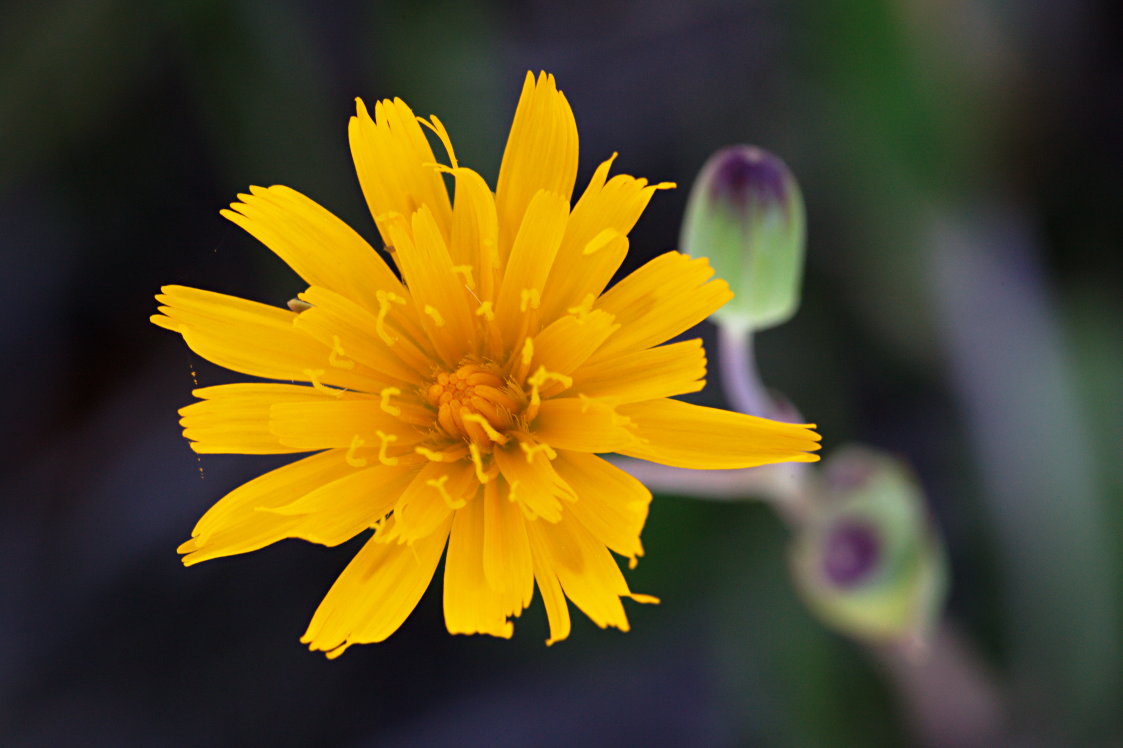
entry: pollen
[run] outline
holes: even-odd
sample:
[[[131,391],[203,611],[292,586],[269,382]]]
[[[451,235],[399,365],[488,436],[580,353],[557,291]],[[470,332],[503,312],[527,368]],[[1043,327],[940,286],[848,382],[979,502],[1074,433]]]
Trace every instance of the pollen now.
[[[436,423],[447,436],[474,444],[483,452],[490,451],[492,445],[505,443],[507,439],[504,433],[512,428],[521,409],[517,396],[509,390],[497,366],[485,363],[467,362],[452,372],[440,371],[425,391],[426,400],[437,412]]]

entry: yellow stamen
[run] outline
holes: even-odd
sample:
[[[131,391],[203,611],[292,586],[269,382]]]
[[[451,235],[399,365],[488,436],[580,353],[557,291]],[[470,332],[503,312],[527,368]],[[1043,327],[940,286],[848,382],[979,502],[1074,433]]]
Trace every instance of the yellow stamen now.
[[[378,457],[381,463],[388,466],[393,466],[398,464],[399,460],[397,457],[392,457],[388,456],[387,451],[390,444],[398,440],[397,434],[388,434],[380,430],[375,433],[380,440],[379,454]]]
[[[526,454],[527,463],[533,464],[533,459],[534,455],[541,453],[545,454],[548,460],[553,460],[557,457],[557,453],[550,445],[543,443],[533,444],[526,442],[520,442],[520,447]]]
[[[343,350],[340,339],[338,335],[332,335],[333,342],[332,349],[329,354],[329,364],[334,367],[349,370],[353,369],[355,365],[354,361],[347,358]]]
[[[395,387],[388,387],[381,390],[380,395],[380,409],[393,416],[400,416],[402,412],[401,408],[390,403],[391,396],[401,396],[401,390]]]
[[[319,369],[304,369],[303,372],[314,389],[324,394],[339,398],[343,396],[343,390],[327,387],[319,381],[319,377],[325,373],[325,370]]]
[[[481,303],[475,312],[475,316],[482,316],[486,321],[491,322],[495,320],[495,316],[493,304],[490,300]]]
[[[369,461],[364,457],[360,457],[355,454],[357,449],[365,444],[365,441],[357,434],[352,437],[350,445],[346,454],[345,459],[348,465],[358,468],[366,466]]]
[[[485,471],[483,467],[479,446],[474,443],[470,443],[468,447],[474,465],[477,478],[481,484],[489,483],[490,477]]]
[[[455,510],[462,508],[468,503],[463,499],[455,500],[446,490],[445,485],[449,479],[449,475],[443,475],[436,479],[428,479],[425,484],[436,489],[440,495],[442,499],[450,509]]]
[[[465,280],[465,286],[470,290],[475,290],[475,285],[473,271],[473,267],[470,265],[457,265],[453,267],[453,271],[463,276]]]
[[[393,345],[397,342],[397,338],[391,336],[385,323],[386,318],[390,312],[392,303],[404,304],[405,300],[396,294],[390,293],[380,289],[376,293],[376,297],[379,304],[379,309],[376,322],[376,331],[380,338],[388,345]]]
[[[485,417],[476,413],[467,412],[466,409],[461,411],[461,420],[467,422],[476,423],[483,429],[485,433],[491,440],[500,444],[504,444],[508,441],[507,437],[497,431]]]
[[[540,306],[540,293],[538,289],[532,288],[527,289],[522,289],[520,295],[520,311],[524,313],[531,309],[538,309]]]
[[[583,323],[586,319],[594,306],[595,298],[593,294],[587,294],[579,305],[567,309],[568,313],[576,316],[579,323]]]
[[[445,321],[439,311],[434,307],[430,305],[425,305],[424,309],[424,313],[430,317],[438,327],[442,327],[445,325]]]

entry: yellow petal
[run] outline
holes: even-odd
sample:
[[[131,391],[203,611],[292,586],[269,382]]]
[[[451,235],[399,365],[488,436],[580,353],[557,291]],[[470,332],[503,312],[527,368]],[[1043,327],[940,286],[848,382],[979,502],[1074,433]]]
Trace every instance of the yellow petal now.
[[[565,96],[558,90],[553,76],[541,73],[537,80],[528,72],[505,149],[496,188],[496,200],[500,231],[500,259],[505,263],[514,239],[514,233],[523,222],[523,216],[535,195],[542,189],[560,195],[568,203],[571,198],[576,175],[578,154],[578,133],[573,115]]]
[[[445,242],[427,206],[422,206],[412,217],[412,231],[407,230],[404,218],[390,221],[387,225],[397,251],[398,263],[413,301],[422,327],[438,354],[442,356],[447,365],[455,364],[473,348],[477,335],[474,313],[475,305],[469,303],[470,296],[466,290],[461,276],[456,273]]]
[[[608,337],[619,328],[611,315],[599,310],[595,310],[582,314],[564,316],[554,321],[534,337],[534,361],[530,371],[535,371],[540,366],[553,373],[568,375],[586,361]]]
[[[356,115],[350,119],[348,131],[352,155],[362,190],[384,241],[394,247],[386,226],[385,216],[395,213],[409,218],[422,204],[429,207],[446,242],[450,235],[452,209],[442,175],[434,168],[437,160],[412,110],[400,99],[377,101],[373,121],[361,99],[356,101]]]
[[[536,522],[527,524],[532,547],[538,548],[560,583],[565,596],[571,600],[600,628],[611,626],[626,632],[630,627],[620,597],[631,594],[616,562],[604,545],[597,542],[587,530],[568,515],[561,522],[551,525]]]
[[[562,451],[553,463],[558,473],[571,486],[578,496],[578,500],[565,509],[600,543],[620,554],[634,559],[643,555],[640,535],[646,520],[651,499],[651,492],[638,480],[595,455]]]
[[[634,436],[625,426],[626,421],[618,416],[612,407],[605,403],[591,398],[555,398],[543,402],[536,420],[531,427],[536,439],[555,448],[586,452],[606,453],[619,451],[634,441]]]
[[[289,531],[289,536],[328,546],[335,546],[352,538],[384,518],[413,477],[411,470],[399,467],[389,467],[375,463],[373,467],[356,470],[350,474],[316,489],[293,502],[268,511],[286,520],[295,519],[296,523]]]
[[[381,318],[344,296],[320,287],[313,287],[298,296],[313,307],[300,313],[293,322],[294,327],[319,341],[336,355],[328,361],[335,368],[357,368],[358,372],[387,384],[419,386],[430,373],[431,365],[428,355],[413,342],[423,336],[410,308],[404,303],[390,306],[392,313]],[[387,342],[379,333],[380,329],[391,342]]]
[[[276,384],[239,383],[197,389],[192,393],[201,400],[179,410],[185,438],[191,441],[191,448],[198,453],[276,454],[309,451],[294,445],[283,444],[269,428],[269,411],[273,404],[334,401],[334,397],[307,386]],[[348,398],[355,396],[345,393]]]
[[[473,465],[465,460],[450,464],[430,462],[423,465],[410,484],[401,495],[394,507],[396,521],[393,532],[384,534],[383,541],[397,540],[406,543],[411,543],[429,535],[447,519],[455,509],[473,501],[479,487]]]
[[[564,232],[565,223],[568,217],[568,201],[559,194],[540,190],[529,203],[505,268],[496,304],[496,317],[504,342],[513,349],[517,347],[521,324],[540,304],[545,281]]]
[[[308,382],[313,381],[358,390],[379,391],[380,383],[353,371],[331,367],[331,349],[293,327],[294,312],[227,295],[179,286],[165,286],[156,298],[163,305],[150,320],[157,325],[181,334],[191,349],[213,363],[238,372],[270,379]]]
[[[783,423],[753,416],[666,399],[623,405],[617,410],[634,421],[634,430],[640,441],[618,451],[622,454],[676,467],[700,469],[735,469],[780,462],[813,462],[820,458],[810,452],[819,449],[819,435],[812,430],[813,425]]]
[[[705,258],[692,258],[677,252],[668,252],[652,260],[622,280],[600,298],[596,307],[615,315],[622,328],[596,353],[596,361],[624,351],[645,348],[661,343],[699,323],[733,297],[723,280],[708,281],[714,272]]]
[[[605,183],[614,156],[599,166],[582,196],[575,206],[544,295],[543,314],[546,319],[553,319],[562,314],[568,307],[579,303],[588,294],[599,295],[607,285],[625,257],[628,247],[627,235],[634,226],[656,190],[671,185],[648,185],[646,180],[618,174]]]
[[[503,603],[503,596],[488,584],[483,567],[485,535],[484,509],[482,501],[476,500],[456,513],[451,530],[445,567],[443,602],[445,620],[448,631],[453,634],[470,634],[481,633],[503,638],[511,638],[513,626],[509,619],[512,612],[507,610]]]
[[[210,508],[194,527],[192,539],[180,547],[179,552],[188,554],[182,560],[186,566],[212,558],[237,554],[259,549],[289,536],[290,531],[300,523],[300,517],[283,517],[267,511],[290,503],[326,484],[352,474],[355,469],[348,464],[343,450],[335,450],[310,456],[264,474],[233,490]]]
[[[471,279],[475,298],[481,303],[489,300],[494,302],[498,281],[499,262],[498,245],[498,220],[494,199],[489,187],[480,175],[468,168],[457,168],[450,171],[456,181],[452,234],[449,250],[454,266],[471,268]]]
[[[447,541],[451,517],[437,531],[409,546],[378,542],[377,535],[368,541],[335,582],[316,611],[301,641],[309,645],[310,649],[328,652],[329,657],[336,657],[352,644],[383,641],[396,631],[416,606],[432,578]]]
[[[493,450],[493,457],[509,487],[508,499],[519,504],[529,518],[541,518],[549,522],[557,522],[561,517],[563,501],[572,501],[576,498],[571,488],[558,476],[546,454],[530,454],[517,447]]]
[[[568,637],[571,630],[571,621],[566,598],[559,581],[547,548],[536,535],[529,532],[530,528],[528,523],[528,538],[532,557],[534,577],[542,596],[548,619],[550,635],[545,644],[551,645]]]
[[[630,351],[595,361],[573,372],[573,390],[594,397],[602,397],[621,404],[674,396],[699,391],[704,387],[707,363],[701,339],[693,339],[638,351]]]
[[[366,446],[377,447],[380,443],[379,431],[396,436],[395,446],[412,444],[423,438],[421,434],[381,407],[381,401],[377,399],[325,399],[321,401],[279,403],[272,406],[269,413],[269,429],[282,444],[305,450]]]
[[[375,250],[349,226],[317,203],[291,188],[280,186],[266,188],[250,187],[250,194],[239,194],[240,202],[231,203],[231,210],[221,210],[222,215],[243,228],[273,251],[310,285],[321,286],[354,299],[373,312],[379,308],[373,291],[381,287],[400,294],[400,282]]]
[[[507,495],[505,481],[492,481],[485,485],[482,498],[484,507],[483,569],[490,588],[497,592],[504,593],[505,609],[512,612],[524,610],[530,603],[534,589],[533,564],[523,514]]]

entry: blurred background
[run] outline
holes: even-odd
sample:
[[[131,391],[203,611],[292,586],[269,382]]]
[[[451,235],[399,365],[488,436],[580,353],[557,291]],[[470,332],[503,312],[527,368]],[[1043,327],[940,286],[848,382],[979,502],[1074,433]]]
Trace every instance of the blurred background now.
[[[5,4],[0,15],[0,350],[3,354],[0,516],[0,742],[6,746],[115,745],[780,745],[951,745],[992,740],[1001,745],[1119,745],[1123,738],[1121,686],[1123,478],[1123,208],[1123,6],[1116,2],[1022,3],[958,0],[543,1],[55,0]],[[402,97],[420,114],[437,113],[451,131],[460,160],[493,181],[525,71],[552,71],[574,108],[581,137],[580,189],[598,162],[619,150],[616,170],[681,185],[657,196],[633,233],[628,269],[675,246],[688,186],[708,154],[729,142],[757,143],[784,157],[801,182],[808,210],[808,264],[799,315],[757,339],[761,375],[821,427],[825,453],[858,441],[902,457],[914,467],[946,544],[952,582],[944,627],[956,640],[954,677],[915,677],[820,624],[801,603],[788,571],[789,532],[767,505],[657,495],[644,537],[647,555],[629,577],[633,589],[661,597],[661,606],[629,606],[633,632],[602,631],[576,613],[572,638],[548,649],[540,602],[519,619],[512,642],[446,635],[436,586],[393,638],[330,662],[297,643],[314,609],[358,544],[329,549],[296,541],[184,570],[174,551],[206,508],[235,485],[279,463],[266,457],[195,457],[180,435],[176,413],[194,387],[232,380],[147,321],[160,284],[182,283],[281,304],[302,289],[296,275],[217,212],[250,184],[294,186],[375,238],[350,162],[345,128],[356,98]],[[922,705],[957,702],[934,721]],[[721,399],[714,381],[702,398]]]

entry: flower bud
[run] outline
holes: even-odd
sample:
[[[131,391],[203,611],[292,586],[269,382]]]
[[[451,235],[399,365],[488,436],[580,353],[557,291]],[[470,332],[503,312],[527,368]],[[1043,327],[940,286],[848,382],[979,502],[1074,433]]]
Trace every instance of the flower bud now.
[[[806,602],[828,625],[859,639],[923,642],[939,614],[946,590],[946,570],[942,544],[928,521],[923,494],[907,467],[900,461],[873,450],[852,447],[832,455],[824,469],[824,484],[812,515],[798,533],[791,555],[793,572]]]
[[[787,321],[798,308],[805,242],[805,221],[803,200],[796,180],[783,161],[769,152],[752,146],[736,145],[719,150],[707,161],[694,183],[688,201],[680,238],[681,249],[695,257],[708,257],[718,276],[727,280],[736,297],[713,315],[715,322],[741,329],[763,329]]]

